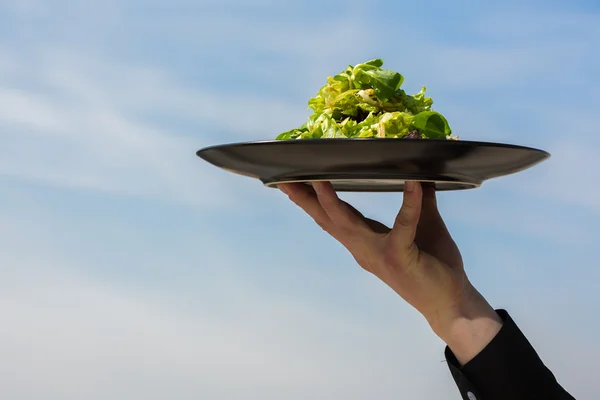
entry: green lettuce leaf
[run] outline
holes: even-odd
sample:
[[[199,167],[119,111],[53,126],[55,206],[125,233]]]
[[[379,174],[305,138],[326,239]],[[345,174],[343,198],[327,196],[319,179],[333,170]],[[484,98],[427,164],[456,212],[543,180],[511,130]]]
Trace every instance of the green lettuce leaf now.
[[[328,77],[325,85],[319,89],[318,93],[308,101],[308,106],[313,112],[306,123],[300,127],[277,135],[277,140],[315,139],[324,138],[402,138],[408,135],[434,139],[450,139],[451,130],[445,117],[432,110],[433,100],[425,95],[426,87],[422,87],[420,92],[409,96],[401,87],[405,79],[400,73],[382,68],[384,62],[380,59],[374,59],[354,66],[350,65],[337,75]]]
[[[400,96],[402,102],[406,109],[414,115],[416,115],[422,112],[430,111],[433,101],[430,97],[425,97],[426,86],[423,86],[420,92],[411,96],[404,93]]]
[[[447,139],[447,137],[451,135],[452,131],[445,117],[439,113],[432,111],[425,111],[427,112],[422,112],[414,116],[411,123],[411,129],[417,129],[424,137],[432,139]]]
[[[318,139],[319,138],[348,138],[343,132],[338,124],[330,115],[324,113],[313,120],[309,121],[308,128],[312,138]]]
[[[354,68],[352,73],[355,86],[358,86],[362,89],[372,89],[379,100],[384,102],[392,98],[403,83],[404,79],[400,73],[390,70],[382,69],[383,62],[380,60],[375,60],[365,63],[359,64]]]
[[[353,120],[348,120],[343,124],[342,129],[347,137],[361,138],[365,138],[374,137],[377,133],[377,125],[379,121],[380,117],[379,117],[372,113],[369,113],[367,117],[360,122],[357,122]]]
[[[384,137],[400,138],[406,135],[410,132],[411,124],[413,120],[413,116],[405,112],[400,112],[396,112],[383,114],[380,120],[381,127]]]
[[[374,59],[364,63],[364,65],[367,65],[380,68],[381,67],[382,67],[384,63],[382,59]]]
[[[276,137],[276,140],[291,140],[296,139],[301,135],[308,132],[307,123],[306,123],[301,126],[301,127],[282,133]]]

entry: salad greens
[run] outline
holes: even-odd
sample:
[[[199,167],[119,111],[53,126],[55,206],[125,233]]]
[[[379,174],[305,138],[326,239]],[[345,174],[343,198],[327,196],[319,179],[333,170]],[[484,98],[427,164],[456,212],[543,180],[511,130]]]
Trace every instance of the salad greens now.
[[[306,123],[299,127],[278,135],[276,140],[335,138],[391,138],[458,139],[451,136],[452,131],[445,117],[431,109],[433,102],[431,98],[425,96],[425,86],[418,94],[410,95],[400,88],[405,79],[400,73],[382,68],[383,63],[382,59],[375,59],[364,63],[349,67],[339,74],[327,79],[327,84],[320,89],[318,94],[309,100],[308,107],[314,111]]]

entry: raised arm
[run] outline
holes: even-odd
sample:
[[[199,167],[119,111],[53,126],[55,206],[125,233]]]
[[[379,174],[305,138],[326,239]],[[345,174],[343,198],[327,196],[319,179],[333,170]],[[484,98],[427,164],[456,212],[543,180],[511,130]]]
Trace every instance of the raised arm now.
[[[560,386],[539,358],[529,343],[505,311],[495,311],[469,281],[463,267],[462,258],[439,213],[434,189],[415,182],[406,182],[403,203],[392,228],[365,217],[350,205],[338,198],[330,183],[315,182],[312,187],[302,184],[284,184],[279,187],[295,203],[314,219],[317,224],[345,247],[362,268],[376,276],[421,313],[434,331],[447,345],[446,355],[451,372],[465,400],[530,400],[535,399],[554,400],[573,399]]]

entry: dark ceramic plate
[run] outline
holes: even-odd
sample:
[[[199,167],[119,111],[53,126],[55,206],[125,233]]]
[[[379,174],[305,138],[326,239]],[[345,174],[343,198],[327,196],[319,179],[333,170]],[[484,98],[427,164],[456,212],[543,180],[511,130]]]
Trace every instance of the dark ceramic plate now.
[[[434,184],[437,190],[455,190],[477,188],[486,180],[522,171],[550,157],[547,152],[531,148],[506,144],[466,141],[420,139],[315,139],[310,140],[245,142],[208,147],[197,151],[198,156],[216,166],[231,172],[261,180],[266,186],[273,187],[280,183],[292,182],[331,181],[336,191],[371,192],[383,192],[402,191],[405,180],[414,180]]]

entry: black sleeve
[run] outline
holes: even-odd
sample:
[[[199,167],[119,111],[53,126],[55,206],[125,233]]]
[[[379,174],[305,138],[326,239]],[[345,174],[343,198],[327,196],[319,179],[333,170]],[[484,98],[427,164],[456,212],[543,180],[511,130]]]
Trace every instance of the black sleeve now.
[[[504,322],[500,331],[492,341],[473,359],[461,367],[453,353],[446,346],[445,355],[452,375],[459,389],[464,400],[575,400],[559,384],[551,372],[543,363],[529,342],[505,310],[496,310]]]

